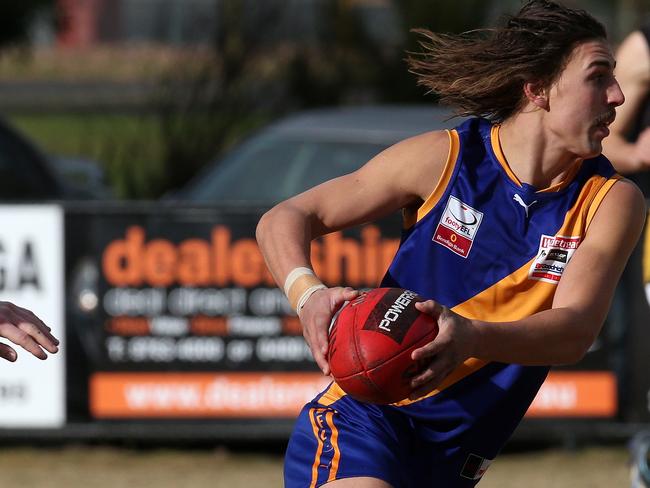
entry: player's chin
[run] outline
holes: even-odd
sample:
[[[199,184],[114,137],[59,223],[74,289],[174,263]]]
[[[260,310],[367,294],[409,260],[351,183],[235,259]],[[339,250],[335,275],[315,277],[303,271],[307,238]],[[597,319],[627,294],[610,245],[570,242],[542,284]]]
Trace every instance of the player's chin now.
[[[603,146],[602,145],[603,140],[610,134],[608,127],[604,125],[597,125],[592,131],[588,138],[587,148],[586,153],[586,158],[595,157],[602,153]]]
[[[593,158],[599,156],[602,152],[603,148],[602,141],[605,138],[592,135],[586,140],[584,147],[580,151],[579,156],[583,159],[588,159]]]

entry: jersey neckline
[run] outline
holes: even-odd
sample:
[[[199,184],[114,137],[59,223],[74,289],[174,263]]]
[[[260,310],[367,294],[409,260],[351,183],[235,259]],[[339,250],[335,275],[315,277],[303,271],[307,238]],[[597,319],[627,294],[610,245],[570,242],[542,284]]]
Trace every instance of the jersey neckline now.
[[[499,134],[501,124],[492,124],[490,133],[489,147],[494,160],[503,171],[510,182],[516,186],[520,190],[525,190],[531,193],[541,194],[550,193],[556,193],[566,188],[575,178],[582,166],[583,161],[573,164],[562,181],[543,189],[539,189],[526,183],[522,183],[512,170],[507,161],[503,152],[500,141]]]

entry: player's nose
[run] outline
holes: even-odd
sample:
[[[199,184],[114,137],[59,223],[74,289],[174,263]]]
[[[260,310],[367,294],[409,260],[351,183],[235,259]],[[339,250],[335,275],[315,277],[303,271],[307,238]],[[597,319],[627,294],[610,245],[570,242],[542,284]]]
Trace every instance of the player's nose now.
[[[608,90],[608,103],[615,106],[619,106],[623,104],[625,100],[624,94],[618,82],[619,81],[614,80],[614,82],[610,86]]]

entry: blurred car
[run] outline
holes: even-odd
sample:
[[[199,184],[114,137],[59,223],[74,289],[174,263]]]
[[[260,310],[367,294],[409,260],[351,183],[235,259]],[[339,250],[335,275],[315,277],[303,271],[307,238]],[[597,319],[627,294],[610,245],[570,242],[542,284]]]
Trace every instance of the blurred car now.
[[[79,157],[55,155],[50,157],[52,167],[60,179],[64,181],[67,186],[82,192],[92,199],[112,199],[116,197],[106,181],[106,175],[100,163],[97,161]]]
[[[459,123],[448,110],[437,106],[420,105],[416,106],[369,106],[334,108],[299,112],[269,125],[239,145],[224,157],[215,161],[181,190],[167,198],[198,203],[227,203],[269,206],[334,177],[354,171],[382,150],[403,139],[428,131],[451,127]]]
[[[65,161],[59,164],[41,152],[37,147],[5,121],[0,120],[0,201],[13,203],[56,200],[82,200],[100,198],[108,195],[108,190],[104,186],[82,184],[70,174],[73,169],[77,174],[82,171],[89,172],[87,165],[80,169],[79,163],[73,166]],[[95,167],[93,171],[99,171]]]

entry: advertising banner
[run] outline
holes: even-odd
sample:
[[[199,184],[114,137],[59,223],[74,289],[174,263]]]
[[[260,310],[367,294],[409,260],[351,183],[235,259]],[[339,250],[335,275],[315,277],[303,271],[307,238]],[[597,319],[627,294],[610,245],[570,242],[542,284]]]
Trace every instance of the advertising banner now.
[[[85,229],[74,255],[87,261],[86,266],[72,266],[69,320],[79,335],[88,366],[88,413],[95,419],[293,418],[305,402],[329,383],[320,373],[303,338],[299,321],[289,306],[283,292],[276,287],[254,239],[256,225],[263,210],[239,209],[150,207],[97,212],[75,223]],[[619,414],[619,371],[612,367],[625,349],[609,322],[585,359],[575,367],[554,369],[534,402],[528,416],[545,418],[572,417],[614,418]],[[328,285],[348,285],[359,289],[377,287],[397,248],[400,225],[396,222],[367,225],[353,232],[332,234],[312,243],[312,261],[317,273]]]
[[[85,235],[98,276],[94,284],[83,285],[81,274],[71,277],[79,296],[70,301],[79,309],[71,313],[81,336],[90,370],[88,389],[90,414],[95,418],[200,417],[294,417],[304,403],[327,384],[327,379],[319,373],[302,335],[301,328],[282,291],[276,287],[253,237],[260,213],[191,212],[186,209],[171,209],[165,212],[99,215],[93,218],[93,230]],[[371,224],[353,235],[332,234],[314,243],[312,259],[317,272],[329,284],[347,283],[358,288],[377,287],[397,247],[398,237],[384,237],[378,227]],[[85,311],[79,305],[92,287],[96,296],[96,308]]]
[[[63,213],[60,207],[53,205],[1,205],[0,211],[0,300],[9,301],[32,311],[52,328],[52,333],[62,341],[59,352],[43,362],[18,346],[13,346],[19,355],[15,363],[0,361],[0,427],[13,428],[50,428],[61,427],[66,420],[65,405],[65,369],[64,316]]]

